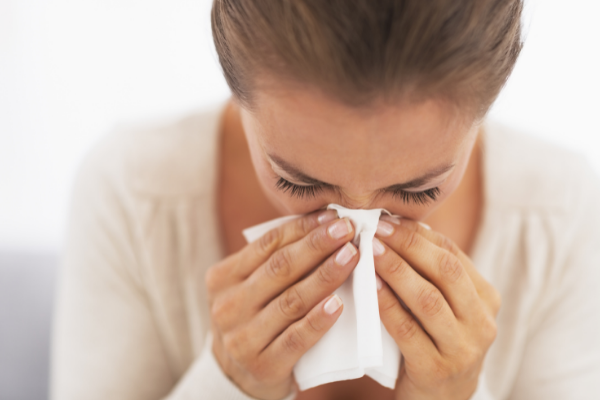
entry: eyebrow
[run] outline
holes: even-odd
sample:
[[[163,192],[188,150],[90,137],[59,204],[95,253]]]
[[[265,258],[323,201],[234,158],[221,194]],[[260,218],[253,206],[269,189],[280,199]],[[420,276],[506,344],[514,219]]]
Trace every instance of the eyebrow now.
[[[454,167],[455,163],[451,163],[434,168],[421,176],[410,181],[396,184],[380,189],[385,191],[392,190],[400,190],[417,188],[427,183],[432,179],[446,172]],[[293,179],[308,185],[320,185],[332,187],[336,187],[336,186],[311,177],[307,175],[300,170],[284,160],[274,155],[267,154],[267,157],[275,164],[293,178]]]

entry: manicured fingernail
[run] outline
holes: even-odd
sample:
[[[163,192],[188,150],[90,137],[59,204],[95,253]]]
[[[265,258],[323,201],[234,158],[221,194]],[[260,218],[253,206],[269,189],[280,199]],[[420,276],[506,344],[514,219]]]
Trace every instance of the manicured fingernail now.
[[[337,216],[337,212],[334,210],[326,210],[319,215],[317,219],[318,219],[319,224],[323,224],[334,220]]]
[[[431,230],[431,227],[428,225],[422,222],[418,222],[421,226],[428,230]]]
[[[381,255],[385,252],[385,248],[381,242],[376,238],[373,238],[373,252],[374,256],[378,256]]]
[[[384,221],[390,222],[396,225],[400,225],[401,223],[400,217],[396,216],[393,216],[385,214],[381,216],[381,220],[386,220]]]
[[[338,253],[335,258],[335,261],[338,265],[343,266],[347,264],[357,253],[357,252],[356,248],[351,244],[353,243],[347,242]]]
[[[334,239],[339,239],[349,234],[352,230],[352,226],[350,222],[347,218],[345,218],[338,221],[329,227],[328,230],[329,235]]]
[[[376,280],[377,290],[381,290],[382,286],[382,281],[380,277],[376,274]]]
[[[330,315],[335,313],[342,305],[342,301],[341,300],[337,294],[335,294],[325,303],[324,308],[325,312]]]
[[[386,237],[391,235],[394,231],[394,227],[390,224],[382,220],[379,220],[376,232],[378,235]]]

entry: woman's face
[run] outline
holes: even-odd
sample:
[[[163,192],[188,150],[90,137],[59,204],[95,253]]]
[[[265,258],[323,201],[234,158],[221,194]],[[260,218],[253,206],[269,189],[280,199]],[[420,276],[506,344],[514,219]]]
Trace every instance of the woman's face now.
[[[424,219],[457,188],[465,171],[480,127],[471,120],[465,121],[456,115],[453,108],[434,101],[393,106],[383,106],[366,111],[345,106],[315,91],[300,89],[280,90],[256,93],[254,112],[241,108],[241,117],[255,170],[264,192],[276,208],[284,214],[300,214],[316,210],[330,203],[337,203],[348,208],[385,208],[395,214],[417,220]]]

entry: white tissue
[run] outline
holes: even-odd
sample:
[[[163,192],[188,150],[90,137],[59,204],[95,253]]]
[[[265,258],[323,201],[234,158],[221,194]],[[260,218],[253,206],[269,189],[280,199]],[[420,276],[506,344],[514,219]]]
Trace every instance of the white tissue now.
[[[400,350],[380,320],[374,266],[372,242],[381,213],[391,214],[385,209],[364,210],[360,209],[348,209],[335,204],[330,204],[327,209],[336,209],[340,218],[348,217],[356,228],[353,243],[359,247],[360,257],[358,264],[351,275],[335,292],[341,299],[344,305],[343,312],[330,330],[310,349],[303,355],[294,367],[295,378],[302,391],[322,384],[349,379],[355,379],[367,375],[383,386],[394,389],[400,363]],[[300,216],[296,215],[279,218],[244,230],[243,234],[248,242],[254,241],[270,230]]]

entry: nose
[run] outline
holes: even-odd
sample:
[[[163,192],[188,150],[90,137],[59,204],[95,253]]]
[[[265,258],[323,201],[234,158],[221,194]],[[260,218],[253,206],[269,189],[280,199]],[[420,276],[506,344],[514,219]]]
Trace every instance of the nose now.
[[[347,208],[354,209],[365,209],[374,208],[373,204],[376,198],[376,193],[369,192],[358,194],[349,193],[346,191],[342,191],[341,194],[340,205]]]

